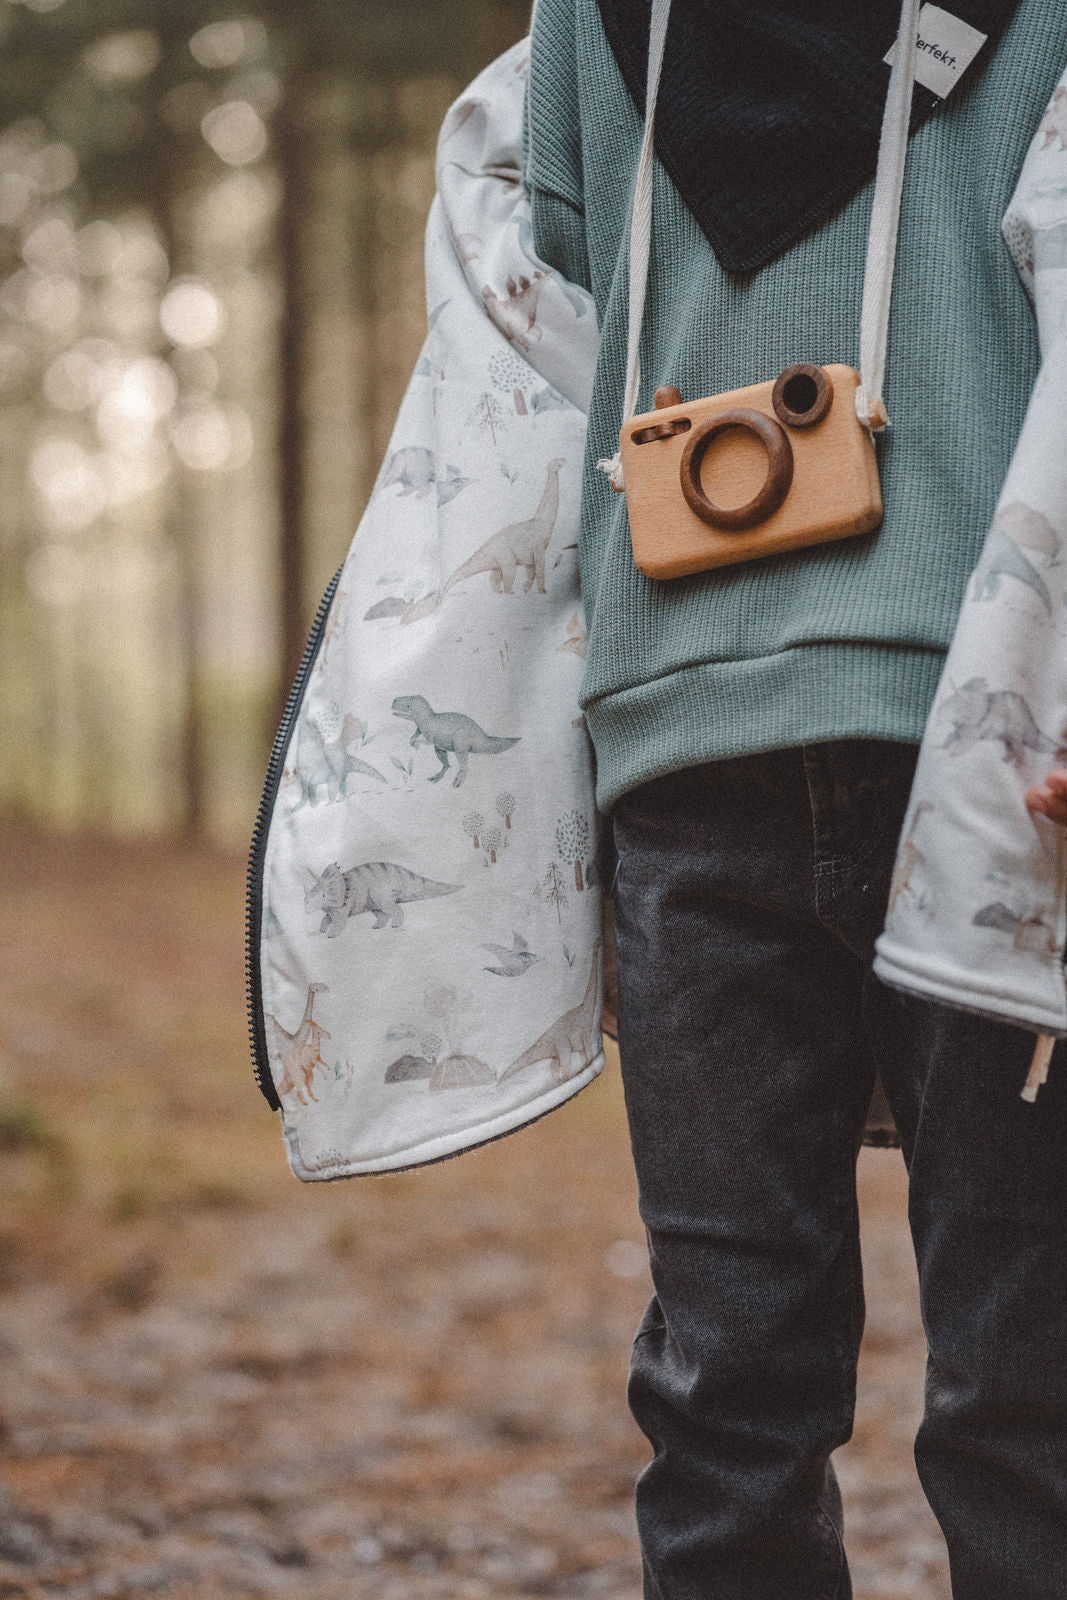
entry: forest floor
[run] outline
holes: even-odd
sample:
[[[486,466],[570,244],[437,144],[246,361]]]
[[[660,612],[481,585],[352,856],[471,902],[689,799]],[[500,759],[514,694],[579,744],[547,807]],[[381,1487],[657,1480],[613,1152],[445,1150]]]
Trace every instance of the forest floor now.
[[[250,1077],[243,1010],[242,861],[220,852],[47,836],[0,829],[0,1185],[0,1596],[190,1600],[294,1596],[306,1600],[470,1600],[546,1597],[640,1600],[632,1485],[650,1450],[625,1411],[624,1388],[630,1342],[650,1291],[615,1063],[570,1106],[525,1132],[454,1161],[409,1174],[304,1186],[288,1175],[278,1124]],[[948,1600],[946,1552],[914,1475],[910,1447],[921,1403],[923,1357],[899,1154],[865,1151],[860,1163],[869,1310],[854,1441],[837,1455],[857,1600]]]

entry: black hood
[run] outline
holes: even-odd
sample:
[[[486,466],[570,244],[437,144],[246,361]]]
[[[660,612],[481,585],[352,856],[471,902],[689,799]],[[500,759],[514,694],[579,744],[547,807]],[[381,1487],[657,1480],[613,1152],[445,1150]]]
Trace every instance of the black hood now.
[[[864,186],[874,176],[889,70],[882,59],[894,42],[901,12],[899,0],[676,0],[671,11],[656,111],[655,152],[727,271],[750,272],[767,264]],[[606,36],[631,95],[643,116],[651,0],[597,0]],[[989,60],[1018,0],[954,0],[943,8],[989,37],[948,102],[964,97]],[[909,130],[913,133],[943,102],[917,84]]]

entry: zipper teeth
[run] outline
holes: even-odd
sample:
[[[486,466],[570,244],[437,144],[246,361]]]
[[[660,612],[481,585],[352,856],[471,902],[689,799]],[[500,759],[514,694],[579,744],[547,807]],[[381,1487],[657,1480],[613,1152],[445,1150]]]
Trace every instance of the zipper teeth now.
[[[262,1011],[262,993],[260,951],[264,859],[270,821],[293,728],[311,670],[320,649],[325,622],[343,571],[343,566],[334,575],[321,600],[273,743],[254,825],[249,854],[246,888],[246,991],[248,1026],[254,1076],[271,1109],[280,1110],[280,1103],[270,1069]]]

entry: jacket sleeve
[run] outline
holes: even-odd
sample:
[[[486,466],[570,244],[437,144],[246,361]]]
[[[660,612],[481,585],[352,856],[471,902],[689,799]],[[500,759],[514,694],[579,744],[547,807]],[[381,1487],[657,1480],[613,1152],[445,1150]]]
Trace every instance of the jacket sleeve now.
[[[524,124],[524,180],[530,196],[533,243],[536,254],[565,278],[589,291],[591,287],[586,235],[581,143],[581,125],[575,37],[575,0],[538,0],[531,25],[531,54]]]
[[[966,591],[922,747],[875,970],[887,983],[1047,1034],[1067,1035],[1067,1007],[1063,963],[1067,934],[1067,832],[1025,808],[1025,791],[1067,760],[1067,450],[1063,447],[1067,403],[1067,78],[1065,72],[1034,136],[1001,230],[1035,310],[1041,365],[980,560]]]

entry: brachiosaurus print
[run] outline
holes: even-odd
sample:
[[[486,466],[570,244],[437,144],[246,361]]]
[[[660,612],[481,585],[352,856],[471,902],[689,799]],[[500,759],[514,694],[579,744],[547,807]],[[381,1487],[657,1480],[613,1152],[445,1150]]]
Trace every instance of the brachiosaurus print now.
[[[321,1058],[321,1040],[330,1036],[320,1025],[314,1022],[312,1014],[315,994],[328,991],[328,986],[320,981],[308,984],[305,1010],[297,1029],[291,1033],[283,1027],[273,1015],[264,1012],[264,1018],[269,1054],[281,1057],[284,1074],[276,1086],[279,1098],[295,1089],[301,1103],[306,1105],[305,1092],[313,1100],[318,1101],[311,1086],[316,1067],[328,1068]]]
[[[557,1083],[563,1083],[573,1075],[574,1056],[579,1059],[578,1071],[590,1062],[593,1052],[593,1027],[596,1007],[601,939],[594,941],[592,964],[584,996],[578,1005],[561,1016],[525,1051],[501,1073],[498,1082],[502,1082],[527,1067],[543,1060],[549,1061],[553,1077]]]
[[[457,583],[484,572],[490,573],[490,585],[494,592],[512,594],[517,569],[524,568],[526,575],[523,592],[527,593],[536,584],[539,593],[545,594],[545,556],[555,525],[559,502],[559,473],[565,462],[564,458],[554,458],[548,463],[546,484],[536,511],[530,519],[503,527],[482,544],[446,581],[440,591],[440,599]]]

